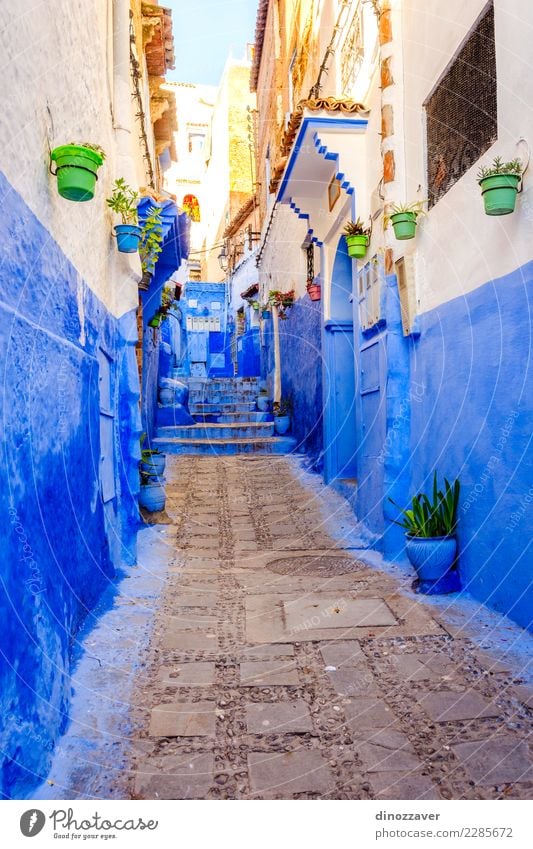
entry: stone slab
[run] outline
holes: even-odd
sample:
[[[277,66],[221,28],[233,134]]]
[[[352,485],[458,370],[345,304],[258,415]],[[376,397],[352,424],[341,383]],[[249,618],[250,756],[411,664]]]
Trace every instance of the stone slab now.
[[[195,662],[190,662],[160,667],[157,678],[158,682],[165,686],[175,687],[212,685],[215,681],[215,664],[212,662]]]
[[[165,757],[161,770],[157,770],[150,761],[143,763],[141,769],[135,774],[134,791],[135,798],[171,800],[204,799],[213,782],[214,760],[212,754],[190,754]]]
[[[376,799],[393,800],[436,800],[441,798],[438,789],[428,777],[421,774],[413,773],[390,772],[373,772],[370,781]]]
[[[370,697],[351,698],[343,703],[343,708],[347,720],[347,724],[353,732],[372,730],[378,728],[387,728],[392,726],[397,722],[396,717],[391,708],[383,700]]]
[[[387,728],[374,731],[368,737],[368,741],[357,744],[357,752],[367,772],[404,772],[420,768],[420,762],[407,736],[398,730]]]
[[[452,746],[455,755],[471,777],[478,785],[495,785],[533,780],[533,757],[526,742],[518,740],[509,735],[502,735],[483,740],[461,743]]]
[[[334,666],[338,669],[345,667],[354,667],[366,662],[366,658],[358,641],[353,640],[351,641],[345,641],[321,643],[320,650],[325,665],[330,666]]]
[[[156,737],[169,737],[214,736],[216,719],[214,702],[204,701],[197,702],[175,702],[161,705],[152,709],[150,721],[149,736]]]
[[[343,667],[335,671],[326,672],[332,686],[336,693],[342,696],[357,696],[380,692],[376,680],[372,673],[368,668],[360,667]]]
[[[296,686],[299,682],[296,664],[292,661],[284,661],[273,660],[269,661],[245,661],[240,664],[240,677],[242,686],[274,686],[281,685]]]
[[[182,607],[216,608],[218,603],[218,597],[216,593],[208,592],[210,593],[184,593],[176,595],[175,600],[176,606]]]
[[[207,615],[200,611],[189,610],[185,612],[178,612],[168,616],[162,621],[162,626],[165,631],[171,632],[175,630],[190,629],[206,630],[210,629],[212,633],[218,622],[218,616]]]
[[[438,680],[448,675],[452,676],[454,672],[457,668],[451,659],[445,655],[434,652],[424,654],[412,653],[396,655],[391,655],[388,659],[389,663],[400,678],[404,681],[409,681]]]
[[[318,751],[310,749],[300,749],[294,752],[284,753],[265,753],[253,752],[248,755],[248,765],[251,788],[253,795],[269,796],[280,795],[285,799],[296,793],[311,793],[323,795],[328,793],[332,787],[332,779],[331,772],[327,763]]]
[[[199,631],[176,630],[165,633],[163,637],[162,644],[162,649],[179,650],[185,651],[190,649],[197,650],[218,651],[218,637],[214,634],[210,634]]]
[[[294,656],[295,652],[294,645],[290,644],[283,644],[266,644],[255,646],[247,647],[242,650],[242,656],[248,658],[265,658],[281,656]]]
[[[492,703],[474,691],[467,691],[460,693],[442,691],[440,692],[423,693],[416,696],[420,705],[433,720],[439,722],[468,720],[491,717],[498,717],[501,711],[496,704]]]
[[[278,734],[311,732],[313,728],[312,720],[306,702],[302,700],[273,703],[255,703],[246,705],[245,711],[248,732],[252,734]]]

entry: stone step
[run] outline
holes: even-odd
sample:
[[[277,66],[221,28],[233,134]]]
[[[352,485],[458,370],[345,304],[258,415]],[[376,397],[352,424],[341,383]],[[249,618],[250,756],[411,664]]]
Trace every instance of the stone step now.
[[[251,403],[255,404],[257,396],[255,393],[239,393],[225,394],[213,393],[205,394],[194,392],[189,394],[189,404],[220,404],[243,403]]]
[[[274,436],[274,422],[268,422],[230,422],[228,423],[201,423],[191,426],[176,426],[159,428],[156,435],[160,438],[173,438],[199,440],[208,440],[252,438],[253,439]]]
[[[168,454],[187,454],[196,455],[201,454],[230,455],[246,453],[263,454],[290,454],[296,446],[296,438],[284,436],[276,437],[232,439],[204,439],[154,438],[151,445]]]
[[[207,423],[256,422],[273,422],[273,413],[256,411],[246,412],[220,413],[199,413],[194,415],[194,419],[199,423]]]
[[[207,403],[189,403],[189,410],[191,415],[207,413],[213,414],[222,413],[226,414],[230,413],[245,412],[253,412],[256,410],[256,406],[254,402],[236,402],[232,403],[221,404]]]

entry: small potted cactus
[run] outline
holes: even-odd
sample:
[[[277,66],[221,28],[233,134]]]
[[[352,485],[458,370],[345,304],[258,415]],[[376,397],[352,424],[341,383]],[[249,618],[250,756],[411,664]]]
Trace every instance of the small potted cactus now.
[[[425,201],[418,201],[408,204],[393,204],[385,217],[385,226],[391,223],[397,240],[409,240],[415,238],[418,217],[425,214],[423,207]]]
[[[485,211],[486,215],[497,216],[509,214],[514,212],[519,185],[524,169],[521,159],[516,159],[505,163],[499,155],[493,161],[491,165],[479,168],[478,181],[481,188]]]

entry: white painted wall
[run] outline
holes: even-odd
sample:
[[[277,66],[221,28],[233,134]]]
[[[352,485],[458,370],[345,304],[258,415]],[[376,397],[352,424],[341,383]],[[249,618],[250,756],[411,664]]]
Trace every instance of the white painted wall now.
[[[502,217],[485,216],[477,178],[478,163],[472,168],[442,197],[419,227],[417,237],[412,243],[395,243],[395,256],[416,251],[419,311],[425,312],[453,298],[466,294],[489,280],[509,273],[532,258],[533,185],[531,173],[525,176],[523,194],[519,197],[515,214]],[[447,0],[445,6],[438,0],[411,0],[403,3],[403,48],[404,60],[406,164],[404,201],[427,197],[424,115],[423,102],[431,92],[486,5],[485,0]],[[482,158],[483,163],[491,161],[497,153],[509,160],[526,153],[526,145],[516,145],[521,136],[533,147],[533,78],[531,74],[531,35],[533,23],[533,8],[529,0],[495,0],[495,16],[498,86],[498,140]]]
[[[0,127],[0,167],[9,181],[44,225],[86,282],[114,315],[119,316],[137,305],[139,262],[118,254],[112,232],[114,218],[104,203],[118,174],[113,122],[113,29],[112,0],[49,0],[36,4],[28,0],[20,0],[17,4],[0,4],[0,41],[2,56],[2,121]],[[73,203],[58,197],[56,179],[49,174],[49,150],[70,141],[87,141],[100,144],[108,156],[100,170],[95,199],[87,203]],[[138,137],[135,131],[131,135],[131,160],[140,185],[146,185],[146,175],[139,172]],[[136,107],[131,100],[132,118]]]

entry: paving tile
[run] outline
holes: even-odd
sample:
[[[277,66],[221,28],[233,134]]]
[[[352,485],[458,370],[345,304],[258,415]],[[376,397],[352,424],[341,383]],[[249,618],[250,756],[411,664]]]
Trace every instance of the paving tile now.
[[[248,765],[251,787],[253,795],[280,795],[287,798],[296,793],[304,793],[327,794],[332,788],[332,778],[330,768],[320,753],[315,750],[300,749],[296,751],[287,753],[259,753],[253,752],[248,755]]]
[[[183,593],[177,594],[175,598],[176,606],[183,607],[216,608],[218,603],[218,597],[216,593],[187,593]]]
[[[356,696],[380,692],[375,677],[369,669],[361,666],[362,667],[343,667],[335,671],[327,672],[327,675],[335,692],[340,695],[347,696]]]
[[[158,674],[158,682],[166,686],[173,686],[177,687],[190,686],[201,686],[214,684],[215,678],[215,664],[212,662],[194,662],[190,662],[160,667]]]
[[[197,702],[177,702],[161,705],[152,709],[149,730],[149,735],[153,737],[165,737],[214,736],[216,719],[214,702],[204,701]]]
[[[192,649],[214,651],[218,651],[218,637],[214,634],[209,634],[202,631],[197,631],[178,630],[169,632],[163,635],[162,645],[163,649],[186,650]]]
[[[279,734],[305,732],[313,731],[313,723],[306,702],[302,700],[274,703],[254,703],[245,706],[247,729],[250,734]]]
[[[461,693],[442,691],[416,695],[420,705],[433,720],[438,722],[467,720],[491,717],[498,717],[502,710],[496,705],[474,691],[468,691]]]
[[[134,786],[134,794],[137,798],[146,799],[180,800],[205,798],[213,782],[214,760],[210,753],[170,756],[165,757],[162,768],[158,769],[149,761],[143,762],[135,775]]]
[[[413,770],[420,766],[420,762],[407,736],[401,732],[394,729],[388,728],[374,731],[369,738],[369,742],[355,744],[357,752],[367,772],[386,772],[390,771],[401,772]]]
[[[390,655],[387,659],[390,664],[403,681],[439,680],[448,675],[452,675],[458,669],[451,659],[445,655],[433,652],[424,654],[413,653]]]
[[[177,630],[188,629],[215,630],[219,618],[215,615],[208,615],[201,611],[189,610],[174,613],[163,620],[162,627],[165,631],[171,632]],[[176,602],[179,606],[179,597]]]
[[[356,666],[366,662],[367,660],[358,641],[354,640],[350,641],[345,641],[325,642],[320,644],[320,651],[325,664],[333,666],[337,668]]]
[[[275,660],[273,661],[245,661],[240,664],[240,677],[242,686],[254,686],[297,685],[299,682],[296,664],[292,661]]]
[[[533,780],[533,762],[527,743],[507,735],[490,737],[489,739],[455,744],[452,748],[457,758],[477,784],[488,785],[520,782]]]
[[[378,626],[397,625],[397,620],[382,598],[335,599],[325,594],[316,594],[308,594],[304,598],[283,602],[285,613],[287,629],[294,632],[306,627],[308,623],[312,627],[323,629],[368,626]]]
[[[294,656],[295,652],[294,645],[290,644],[281,644],[269,644],[247,647],[242,650],[242,655],[247,657],[254,658],[285,656]]]
[[[343,702],[343,709],[347,720],[347,724],[352,731],[364,731],[382,728],[387,728],[394,725],[397,721],[396,717],[391,708],[387,705],[385,701],[370,697],[364,697],[362,698],[351,698]]]
[[[511,692],[513,696],[519,700],[523,704],[529,708],[533,710],[533,689],[526,686],[519,685],[513,687]]]
[[[441,798],[438,789],[428,776],[415,773],[388,772],[374,772],[369,779],[376,799],[393,800],[436,800]]]

